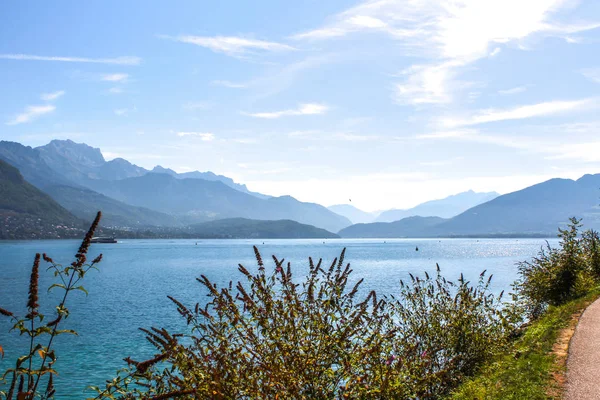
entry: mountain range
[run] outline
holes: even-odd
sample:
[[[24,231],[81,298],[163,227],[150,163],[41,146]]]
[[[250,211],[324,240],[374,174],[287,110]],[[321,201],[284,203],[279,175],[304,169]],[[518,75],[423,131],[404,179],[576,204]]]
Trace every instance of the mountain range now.
[[[164,226],[173,227],[217,219],[236,217],[264,220],[288,219],[334,232],[352,224],[349,220],[318,204],[301,202],[289,196],[273,197],[249,191],[245,185],[238,184],[229,178],[209,172],[191,172],[183,174],[158,166],[152,172],[122,159],[106,161],[99,149],[68,140],[53,140],[48,145],[33,148],[13,142],[0,141],[0,158],[19,169],[27,181],[47,193],[62,206],[77,216],[88,219],[96,209],[104,212],[104,223],[117,228],[131,228]]]
[[[429,201],[418,205],[409,209],[395,209],[382,212],[373,222],[391,222],[400,220],[407,217],[416,216],[427,217],[434,216],[444,218],[451,218],[473,207],[491,200],[499,196],[497,192],[479,193],[471,190],[447,197],[443,199]]]
[[[371,222],[378,216],[378,212],[367,212],[359,209],[349,204],[340,204],[336,205],[330,206],[327,208],[332,211],[349,219],[353,224],[360,223],[366,223]]]
[[[34,148],[12,142],[0,141],[0,195],[0,215],[4,224],[0,229],[1,237],[14,237],[16,231],[23,238],[36,238],[35,225],[43,226],[47,237],[65,237],[82,227],[83,220],[90,221],[98,210],[103,210],[103,227],[122,232],[144,232],[154,235],[172,236],[229,237],[336,237],[335,231],[342,237],[453,237],[460,236],[553,235],[558,227],[565,226],[571,216],[583,218],[586,226],[596,229],[600,228],[600,174],[584,176],[577,180],[554,179],[508,194],[465,192],[442,199],[427,202],[407,210],[389,210],[380,214],[364,212],[349,204],[332,206],[328,209],[318,204],[299,201],[290,196],[274,197],[250,191],[246,186],[222,175],[198,171],[179,173],[161,166],[148,170],[121,158],[106,161],[100,149],[67,140],[53,140],[47,145]]]
[[[552,179],[518,191],[499,196],[489,201],[471,208],[455,217],[447,219],[439,218],[412,217],[389,223],[357,224],[339,231],[341,237],[376,237],[380,238],[403,237],[432,237],[525,235],[544,236],[554,236],[558,227],[565,227],[569,222],[570,217],[583,218],[584,228],[600,229],[600,174],[586,175],[577,180],[563,179]]]
[[[48,237],[77,237],[83,233],[83,223],[75,217],[44,193],[26,181],[17,169],[0,159],[0,239],[28,239]]]

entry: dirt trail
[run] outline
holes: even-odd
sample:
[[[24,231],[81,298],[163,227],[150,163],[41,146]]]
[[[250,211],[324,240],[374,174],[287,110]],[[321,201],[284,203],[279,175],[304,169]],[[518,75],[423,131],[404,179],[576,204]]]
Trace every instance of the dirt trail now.
[[[565,396],[565,400],[583,400],[600,399],[600,300],[597,300],[585,310],[580,319],[570,343],[567,364],[567,378]]]

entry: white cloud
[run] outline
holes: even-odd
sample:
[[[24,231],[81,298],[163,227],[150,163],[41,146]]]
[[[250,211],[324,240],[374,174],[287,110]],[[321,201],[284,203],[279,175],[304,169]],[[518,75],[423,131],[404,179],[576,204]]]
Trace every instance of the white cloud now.
[[[580,72],[588,79],[596,83],[600,83],[600,68],[585,68],[587,69],[582,69]]]
[[[522,86],[514,87],[509,89],[501,90],[498,91],[499,94],[504,95],[509,95],[521,93],[526,91],[528,87],[528,85],[524,85]]]
[[[182,137],[191,136],[200,138],[200,140],[205,141],[212,141],[215,139],[215,135],[213,133],[207,132],[191,132],[187,131],[189,132],[179,132],[178,131],[177,136]]]
[[[45,93],[40,96],[41,99],[45,101],[52,101],[57,99],[65,94],[65,90],[62,90],[58,91],[49,93]]]
[[[501,48],[500,47],[496,47],[495,49],[491,51],[489,55],[490,57],[494,57],[500,53],[501,52]]]
[[[142,61],[140,57],[130,56],[111,58],[96,58],[74,57],[50,56],[44,56],[21,54],[0,54],[0,59],[22,60],[31,61],[54,61],[63,62],[86,63],[112,64],[117,65],[139,65]]]
[[[129,76],[129,74],[123,73],[115,73],[113,74],[107,74],[103,75],[101,79],[104,81],[115,82],[124,82],[128,80]]]
[[[596,142],[568,143],[544,148],[544,152],[552,153],[545,158],[547,159],[562,160],[570,160],[580,162],[600,162],[600,141],[594,141]]]
[[[338,38],[358,33],[379,32],[388,36],[432,61],[426,64],[416,65],[405,70],[406,80],[395,86],[395,100],[402,104],[440,104],[452,102],[456,92],[465,86],[454,81],[465,67],[482,58],[497,55],[505,45],[515,42],[519,44],[535,35],[563,36],[598,28],[599,24],[589,23],[558,25],[553,22],[556,13],[571,4],[570,0],[368,0],[337,15],[325,26],[293,36],[296,40],[322,40]]]
[[[425,65],[415,65],[404,70],[402,74],[408,76],[406,80],[402,83],[396,84],[395,101],[401,104],[437,104],[448,103],[452,101],[452,92],[459,83],[454,81],[455,77],[457,73],[456,68],[463,65],[461,62],[452,61],[439,64]],[[463,88],[469,84],[462,84]]]
[[[28,106],[23,113],[17,115],[13,119],[6,123],[8,125],[15,125],[29,122],[39,117],[39,116],[53,112],[57,108],[52,105],[40,105],[38,106]]]
[[[317,130],[303,130],[299,131],[293,131],[288,133],[287,136],[290,137],[304,137],[313,136],[321,133],[321,131]]]
[[[109,89],[109,93],[114,94],[119,94],[123,93],[123,89],[119,87],[113,87]]]
[[[375,140],[379,138],[379,136],[373,135],[356,134],[352,133],[337,133],[335,136],[336,139],[353,142],[360,142],[372,140]]]
[[[116,109],[115,108],[114,113],[119,116],[124,116],[128,114],[128,109],[124,109],[126,108],[122,109]]]
[[[323,114],[327,112],[329,108],[328,106],[322,104],[310,103],[300,104],[298,108],[279,111],[273,112],[249,113],[242,113],[245,115],[257,118],[270,119],[274,119],[286,116],[313,115]]]
[[[194,110],[206,110],[211,108],[212,104],[208,102],[188,102],[183,105],[183,108],[187,110],[193,111]]]
[[[552,101],[516,107],[509,109],[493,109],[483,110],[468,117],[463,119],[453,118],[446,118],[441,120],[442,125],[449,128],[474,125],[509,120],[517,120],[538,117],[556,115],[589,108],[597,104],[597,100],[592,98],[579,100],[569,101]]]
[[[183,43],[193,44],[199,46],[207,48],[215,52],[223,53],[232,56],[236,56],[255,51],[287,51],[296,50],[293,47],[282,43],[232,36],[203,36],[181,35],[176,37],[164,36],[161,37],[174,40]]]
[[[420,139],[442,139],[457,138],[461,138],[474,135],[478,131],[467,129],[463,130],[458,130],[440,131],[431,133],[423,134],[416,135],[415,138]]]
[[[247,88],[249,84],[243,83],[237,83],[225,80],[215,80],[211,82],[212,85],[223,86],[229,88],[235,88],[240,89]]]

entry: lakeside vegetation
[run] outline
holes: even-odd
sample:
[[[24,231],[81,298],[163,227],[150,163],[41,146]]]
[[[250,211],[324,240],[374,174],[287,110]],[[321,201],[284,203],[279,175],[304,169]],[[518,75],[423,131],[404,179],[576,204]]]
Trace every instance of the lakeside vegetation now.
[[[138,398],[143,399],[192,398],[442,398],[516,398],[525,393],[545,393],[552,357],[547,352],[564,320],[585,301],[598,294],[596,287],[600,278],[600,243],[597,232],[589,231],[580,234],[580,221],[573,219],[569,228],[559,230],[560,247],[542,249],[537,257],[519,264],[520,276],[510,296],[492,294],[489,287],[492,277],[483,271],[476,283],[469,282],[461,276],[456,280],[446,279],[438,267],[436,275],[412,276],[408,282],[401,282],[395,295],[380,297],[373,291],[362,290],[362,281],[355,282],[344,252],[331,263],[309,259],[310,271],[306,278],[294,278],[291,265],[273,256],[272,266],[265,263],[256,247],[257,273],[239,265],[240,282],[219,288],[204,276],[198,278],[209,301],[186,306],[174,298],[170,298],[190,329],[184,332],[171,332],[159,327],[144,329],[148,339],[157,349],[155,357],[139,361],[127,357],[127,366],[103,388],[96,387],[96,398]],[[29,349],[4,376],[4,387],[0,382],[0,395],[7,399],[53,398],[55,391],[52,380],[54,357],[52,341],[55,334],[71,332],[61,329],[68,316],[67,295],[74,290],[84,290],[78,283],[102,258],[87,263],[86,257],[89,241],[98,225],[100,213],[87,234],[73,263],[64,268],[45,255],[37,255],[32,271],[27,315],[19,318],[3,308],[0,312],[15,321],[15,330],[32,338]],[[64,290],[65,294],[54,318],[39,316],[37,300],[39,265],[43,259],[61,280],[55,288]],[[515,375],[527,373],[522,380]]]

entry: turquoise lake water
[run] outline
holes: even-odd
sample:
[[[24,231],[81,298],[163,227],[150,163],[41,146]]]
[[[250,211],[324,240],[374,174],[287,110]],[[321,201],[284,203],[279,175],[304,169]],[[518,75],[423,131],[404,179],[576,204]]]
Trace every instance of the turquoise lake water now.
[[[138,360],[153,354],[153,349],[145,340],[138,327],[165,327],[173,331],[186,331],[184,322],[166,296],[171,295],[189,306],[206,300],[205,292],[195,278],[203,274],[220,286],[239,279],[238,262],[254,271],[256,267],[252,245],[257,245],[268,268],[274,268],[270,258],[272,254],[292,262],[292,270],[297,278],[307,272],[308,256],[330,262],[346,247],[346,261],[351,263],[354,281],[364,277],[363,291],[375,290],[380,294],[395,294],[401,279],[407,279],[409,273],[422,275],[423,271],[434,272],[436,261],[447,278],[454,279],[464,272],[466,278],[475,281],[484,268],[494,274],[493,291],[509,290],[517,274],[516,263],[533,257],[545,243],[545,239],[387,239],[337,240],[181,240],[123,240],[116,244],[92,244],[88,259],[92,259],[100,253],[104,255],[98,271],[91,271],[83,283],[90,295],[74,292],[68,303],[71,314],[61,327],[76,330],[80,336],[62,335],[55,341],[58,358],[55,367],[60,374],[55,383],[58,399],[81,399],[94,394],[85,388],[90,385],[102,386],[104,381],[115,376],[115,371],[125,365],[122,359],[128,356]],[[0,307],[23,314],[27,298],[27,291],[32,261],[36,252],[45,252],[57,262],[70,263],[79,245],[79,241],[14,241],[0,243]],[[15,332],[8,332],[12,324],[3,316],[0,320],[0,344],[5,348],[5,357],[0,362],[0,370],[5,371],[28,347],[28,343]],[[54,282],[52,274],[40,268],[40,301],[43,312],[50,316],[54,306],[58,304],[57,294],[45,295],[45,288]]]

